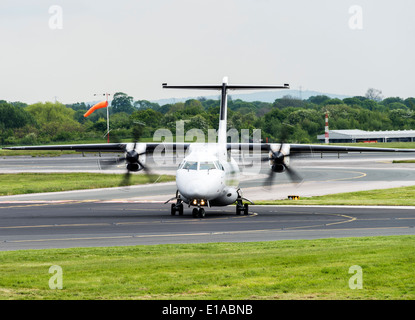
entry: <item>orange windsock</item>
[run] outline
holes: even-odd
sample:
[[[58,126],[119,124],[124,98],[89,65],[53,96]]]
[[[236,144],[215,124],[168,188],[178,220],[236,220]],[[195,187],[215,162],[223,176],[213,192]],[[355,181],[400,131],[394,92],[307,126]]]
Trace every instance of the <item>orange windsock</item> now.
[[[84,117],[88,117],[91,114],[96,110],[102,108],[104,108],[108,106],[108,101],[104,101],[100,102],[91,107],[84,115]]]

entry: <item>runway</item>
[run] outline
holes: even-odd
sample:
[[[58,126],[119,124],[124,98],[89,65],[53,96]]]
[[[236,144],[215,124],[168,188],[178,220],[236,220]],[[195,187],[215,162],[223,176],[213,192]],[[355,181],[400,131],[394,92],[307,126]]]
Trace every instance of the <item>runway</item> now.
[[[415,235],[415,207],[337,207],[251,206],[249,215],[236,216],[234,206],[210,209],[204,219],[193,219],[189,209],[185,209],[185,216],[170,216],[168,205],[122,201],[60,201],[56,202],[22,203],[0,203],[0,250],[40,249],[53,248],[110,246],[145,245],[183,243],[234,242],[282,240],[287,239],[310,239],[340,237],[352,237],[386,235]]]
[[[164,201],[174,196],[176,189],[175,182],[123,188],[115,188],[21,195],[0,197],[0,250],[10,250],[79,247],[140,245],[147,244],[264,241],[290,239],[306,239],[387,235],[415,235],[415,207],[348,207],[250,206],[250,214],[246,216],[236,216],[234,206],[209,208],[205,219],[193,219],[189,208],[185,208],[185,216],[170,216],[169,204],[163,205]],[[409,155],[401,154],[385,155],[381,154],[359,155],[326,156],[293,160],[294,167],[304,177],[304,182],[298,185],[291,183],[285,174],[278,174],[272,189],[267,191],[261,186],[267,171],[263,170],[259,173],[244,172],[240,183],[244,196],[254,201],[265,199],[284,199],[289,194],[297,194],[303,197],[333,193],[415,185],[415,164],[392,164],[392,159],[406,159]],[[0,171],[4,173],[11,172],[97,172],[97,157],[70,156],[55,158],[24,158],[16,157],[0,159]],[[175,165],[168,165],[157,171],[174,175]],[[113,169],[119,174],[125,170],[121,167]]]

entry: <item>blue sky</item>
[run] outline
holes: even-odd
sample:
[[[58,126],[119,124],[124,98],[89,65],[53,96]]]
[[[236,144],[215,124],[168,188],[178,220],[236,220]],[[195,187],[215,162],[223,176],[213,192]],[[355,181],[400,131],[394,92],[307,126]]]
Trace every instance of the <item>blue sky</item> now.
[[[171,97],[194,96],[200,93],[166,90],[161,90],[161,84],[218,83],[227,75],[230,83],[259,84],[272,84],[289,83],[292,89],[313,90],[330,93],[350,95],[364,95],[368,87],[382,90],[384,96],[399,96],[404,98],[415,95],[412,78],[415,71],[415,41],[414,1],[357,0],[353,1],[305,0],[281,1],[275,0],[177,0],[106,1],[88,0],[16,1],[2,0],[0,7],[0,99],[31,103],[56,99],[65,103],[95,100],[93,93],[122,91],[138,99],[152,100]],[[53,5],[61,7],[60,23],[56,18],[56,11],[48,12]],[[360,16],[350,9],[354,6],[360,7]],[[351,28],[350,22],[357,24],[359,28]]]

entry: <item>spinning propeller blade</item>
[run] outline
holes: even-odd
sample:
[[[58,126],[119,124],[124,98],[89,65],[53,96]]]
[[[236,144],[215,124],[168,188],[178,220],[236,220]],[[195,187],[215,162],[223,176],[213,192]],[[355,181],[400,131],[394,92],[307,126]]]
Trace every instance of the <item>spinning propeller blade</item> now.
[[[275,174],[280,173],[286,171],[289,177],[292,182],[298,183],[304,180],[294,169],[290,167],[285,163],[284,158],[290,156],[290,154],[285,154],[282,152],[286,139],[288,135],[287,128],[283,128],[281,135],[281,142],[278,151],[269,150],[271,153],[269,157],[262,158],[261,161],[272,161],[272,165],[271,169],[267,178],[264,182],[264,187],[268,188],[272,186]]]
[[[138,127],[138,124],[135,124],[132,131],[133,133],[133,139],[134,144],[132,149],[125,152],[125,156],[121,158],[117,159],[111,159],[99,160],[99,167],[102,169],[107,169],[124,161],[127,169],[119,186],[127,186],[131,185],[131,172],[135,172],[143,170],[146,175],[150,177],[151,172],[147,166],[140,160],[140,156],[146,153],[145,151],[140,153],[136,152],[136,148],[141,132],[141,128]]]

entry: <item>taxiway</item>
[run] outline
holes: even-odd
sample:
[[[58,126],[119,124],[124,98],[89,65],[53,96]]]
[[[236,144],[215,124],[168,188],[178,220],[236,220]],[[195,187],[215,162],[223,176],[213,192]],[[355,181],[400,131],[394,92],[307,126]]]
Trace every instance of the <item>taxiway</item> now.
[[[161,204],[120,201],[47,201],[34,203],[0,203],[0,250],[40,249],[51,248],[144,245],[176,243],[234,242],[279,240],[288,239],[307,239],[388,235],[415,235],[415,207],[359,207],[309,206],[305,207],[291,206],[251,206],[250,215],[236,216],[233,206],[222,208],[212,208],[204,219],[193,219],[189,210],[185,210],[185,216],[169,216],[166,205]]]

